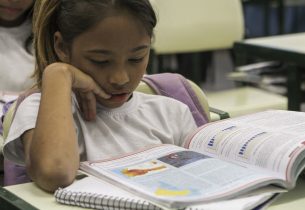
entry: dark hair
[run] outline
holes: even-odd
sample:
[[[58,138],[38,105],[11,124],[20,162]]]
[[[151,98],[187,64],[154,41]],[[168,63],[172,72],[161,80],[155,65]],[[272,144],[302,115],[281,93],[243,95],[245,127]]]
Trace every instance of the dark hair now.
[[[113,12],[126,12],[132,15],[138,19],[146,30],[147,34],[151,37],[153,36],[153,29],[156,24],[156,16],[149,0],[46,0],[42,1],[36,1],[34,12],[34,40],[36,60],[36,68],[34,76],[36,77],[39,87],[43,71],[47,65],[59,61],[54,49],[54,43],[53,36],[56,31],[60,31],[64,40],[68,45],[72,43],[75,37],[79,35],[95,25],[102,19]]]

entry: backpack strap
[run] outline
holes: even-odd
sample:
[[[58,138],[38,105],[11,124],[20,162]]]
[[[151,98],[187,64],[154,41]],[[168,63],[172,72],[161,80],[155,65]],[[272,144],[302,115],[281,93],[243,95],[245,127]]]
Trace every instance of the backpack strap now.
[[[3,117],[2,130],[3,137],[5,140],[8,134],[8,131],[10,126],[15,112],[17,102],[17,98],[15,101],[12,101],[5,104],[3,108]],[[12,120],[4,120],[4,117]]]
[[[3,106],[1,111],[2,111],[1,115],[0,124],[0,154],[2,154],[2,151],[4,143],[4,129],[7,128],[7,125],[4,125],[8,123],[4,123],[4,119],[5,115],[10,114],[8,113],[9,107],[11,107],[13,105],[16,100],[11,100],[13,101],[6,102]]]
[[[209,121],[207,114],[204,110],[195,92],[192,88],[189,82],[186,78],[179,74],[173,73],[158,73],[160,74],[145,75],[142,79],[143,83],[144,82],[152,88],[157,94],[173,98],[182,102],[187,105],[190,109],[197,126],[201,126]]]

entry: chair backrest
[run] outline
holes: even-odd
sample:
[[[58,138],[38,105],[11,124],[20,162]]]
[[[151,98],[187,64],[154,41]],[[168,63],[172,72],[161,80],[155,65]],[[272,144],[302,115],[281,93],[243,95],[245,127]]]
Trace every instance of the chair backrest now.
[[[197,126],[200,126],[210,121],[209,106],[205,95],[198,85],[179,74],[173,73],[161,73],[159,74],[145,75],[142,80],[145,84],[140,85],[137,90],[141,90],[140,87],[144,85],[148,87],[153,90],[153,93],[173,98],[182,102],[187,105],[190,109]]]
[[[158,22],[155,31],[155,39],[153,43],[153,48],[156,54],[160,54],[203,51],[222,49],[227,49],[232,47],[234,42],[243,39],[244,35],[244,20],[241,0],[150,0],[156,12]]]

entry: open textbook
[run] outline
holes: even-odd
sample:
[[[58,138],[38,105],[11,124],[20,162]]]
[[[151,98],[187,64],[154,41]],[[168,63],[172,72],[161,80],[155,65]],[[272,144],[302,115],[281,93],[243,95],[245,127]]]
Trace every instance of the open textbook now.
[[[172,145],[157,145],[137,152],[114,158],[105,160],[82,162],[80,166],[81,170],[107,181],[136,195],[162,207],[173,208],[181,208],[243,196],[271,185],[278,186],[279,193],[283,189],[292,189],[295,185],[297,179],[305,165],[305,113],[279,110],[272,110],[209,123],[197,129],[187,140],[184,148]]]

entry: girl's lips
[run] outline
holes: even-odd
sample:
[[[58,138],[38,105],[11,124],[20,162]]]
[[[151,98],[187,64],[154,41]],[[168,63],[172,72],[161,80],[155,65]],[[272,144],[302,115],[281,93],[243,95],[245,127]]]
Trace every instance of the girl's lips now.
[[[125,102],[129,99],[130,95],[129,93],[124,93],[120,94],[111,94],[111,97],[108,99],[115,102]]]

